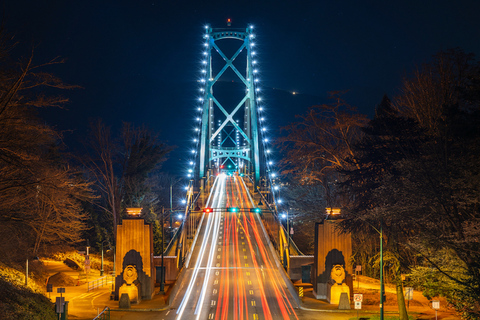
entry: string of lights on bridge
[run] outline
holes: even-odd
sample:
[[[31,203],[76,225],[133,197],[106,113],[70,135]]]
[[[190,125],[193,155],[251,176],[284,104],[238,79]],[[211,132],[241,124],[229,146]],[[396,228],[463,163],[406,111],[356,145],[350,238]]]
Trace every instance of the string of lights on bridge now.
[[[260,132],[259,132],[263,146],[264,153],[266,164],[266,172],[271,185],[275,191],[279,191],[279,185],[274,185],[272,180],[277,177],[273,169],[274,162],[273,157],[273,153],[271,147],[271,142],[267,135],[268,130],[266,126],[265,109],[263,100],[259,95],[261,91],[260,86],[257,52],[254,49],[251,53],[252,57],[255,57],[252,62],[254,68],[253,71],[253,81],[257,106],[258,120]],[[198,151],[201,135],[201,124],[203,111],[203,107],[202,107],[204,100],[202,96],[196,98],[199,105],[196,109],[197,113],[195,120],[196,123],[194,129],[195,135],[193,139],[194,147],[189,151],[192,157],[188,163],[188,170],[187,177],[191,179],[194,177],[194,172],[196,163],[197,149]],[[206,57],[208,56],[209,42],[209,34],[206,32],[203,37],[204,38],[202,55],[200,73],[200,77],[197,82],[201,84],[199,90],[203,95],[205,91],[207,71],[206,69],[207,63]],[[252,32],[250,35],[250,39],[255,39],[255,36]],[[253,25],[248,26],[251,32],[254,29]],[[254,42],[249,43],[252,49],[255,45]],[[209,29],[209,25],[205,25],[205,32]],[[281,198],[276,201],[281,204]]]

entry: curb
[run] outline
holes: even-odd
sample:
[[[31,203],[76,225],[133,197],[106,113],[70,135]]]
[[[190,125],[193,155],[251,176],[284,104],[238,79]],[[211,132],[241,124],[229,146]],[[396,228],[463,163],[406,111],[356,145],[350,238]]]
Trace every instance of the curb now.
[[[142,309],[110,309],[110,311],[123,312],[157,312],[166,311],[172,309],[169,307],[163,307],[165,308],[160,308]]]

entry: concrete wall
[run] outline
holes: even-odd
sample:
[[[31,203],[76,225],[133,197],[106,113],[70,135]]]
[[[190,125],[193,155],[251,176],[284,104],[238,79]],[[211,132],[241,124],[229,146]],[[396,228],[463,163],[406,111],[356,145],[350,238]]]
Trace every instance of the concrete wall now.
[[[291,255],[290,258],[290,267],[288,271],[289,276],[293,283],[294,282],[302,279],[302,266],[314,264],[314,256],[295,256]]]
[[[168,282],[174,282],[176,279],[179,273],[179,269],[177,267],[176,258],[178,257],[174,256],[166,256],[164,257],[165,277],[165,281]],[[155,256],[154,259],[154,266],[157,267],[161,267],[161,256]]]

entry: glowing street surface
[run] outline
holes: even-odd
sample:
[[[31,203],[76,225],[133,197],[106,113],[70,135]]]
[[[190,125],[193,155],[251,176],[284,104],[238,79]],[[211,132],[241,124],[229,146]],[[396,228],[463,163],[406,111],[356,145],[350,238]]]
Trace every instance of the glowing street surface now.
[[[187,269],[178,293],[172,305],[174,309],[164,318],[173,319],[231,319],[235,320],[250,319],[298,319],[293,307],[294,300],[288,291],[279,271],[280,266],[273,257],[257,214],[250,212],[249,208],[255,207],[242,178],[235,176],[227,176],[223,174],[217,177],[206,206],[212,208],[214,213],[205,213],[191,259],[186,261]],[[226,212],[227,207],[239,207],[239,212]]]

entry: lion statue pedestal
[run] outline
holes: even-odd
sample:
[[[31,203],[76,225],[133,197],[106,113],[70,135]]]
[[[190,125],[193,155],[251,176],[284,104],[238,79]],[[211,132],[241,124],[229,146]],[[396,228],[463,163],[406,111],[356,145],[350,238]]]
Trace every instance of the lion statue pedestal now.
[[[128,265],[124,270],[123,275],[124,283],[120,286],[119,291],[119,296],[121,297],[123,293],[127,293],[130,300],[130,303],[139,303],[141,299],[139,295],[139,286],[140,284],[137,279],[138,277],[136,267],[132,265]]]
[[[343,292],[347,293],[349,301],[350,299],[350,288],[344,283],[345,277],[345,271],[343,265],[333,265],[331,272],[331,279],[328,284],[327,296],[327,300],[328,300],[330,304],[339,304],[340,300],[340,297]]]

